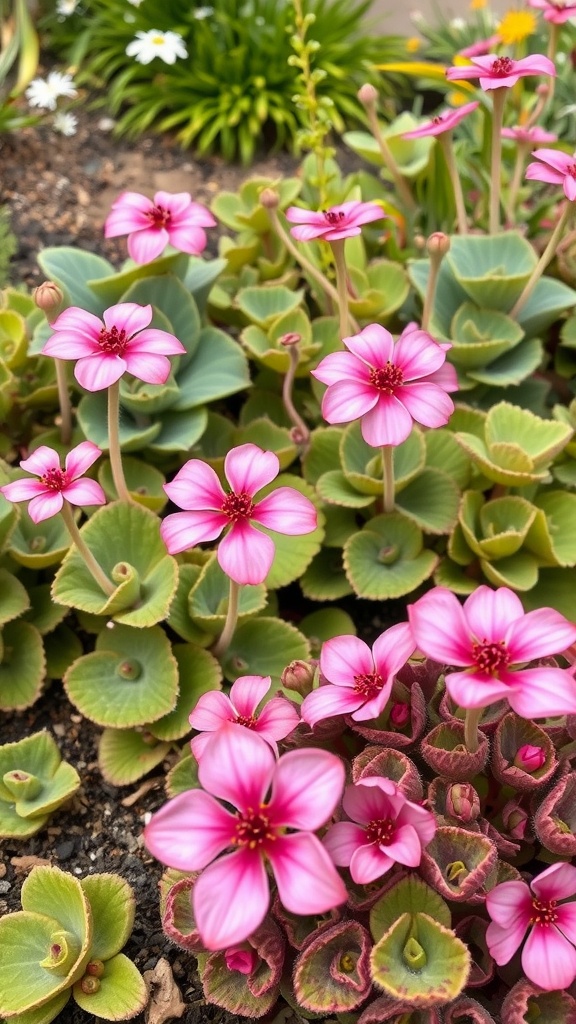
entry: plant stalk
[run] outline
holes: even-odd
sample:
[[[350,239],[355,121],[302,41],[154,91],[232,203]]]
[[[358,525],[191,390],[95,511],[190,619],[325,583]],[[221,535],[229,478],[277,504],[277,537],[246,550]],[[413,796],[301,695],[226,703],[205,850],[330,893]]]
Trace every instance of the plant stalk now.
[[[75,522],[72,510],[70,505],[65,499],[61,510],[61,514],[71,539],[76,546],[87,568],[104,593],[109,597],[114,594],[116,587],[108,578],[81,536],[80,532]]]
[[[461,179],[459,175],[455,159],[452,141],[452,132],[448,131],[440,134],[438,138],[445,160],[453,190],[456,208],[458,231],[459,235],[466,235],[468,232],[468,224]]]
[[[489,235],[497,234],[500,229],[501,166],[503,113],[507,90],[502,87],[493,90],[492,134],[491,149],[491,171],[490,194],[489,223]]]
[[[120,385],[118,380],[108,388],[108,429],[109,455],[113,480],[118,499],[124,501],[132,501],[125,479],[122,462],[119,434],[119,426],[120,406],[119,391]]]
[[[220,636],[212,648],[212,652],[216,658],[220,659],[226,652],[230,644],[236,628],[238,617],[239,605],[240,585],[230,578],[228,607],[227,614],[224,626]]]
[[[60,427],[60,435],[62,444],[68,445],[72,438],[72,412],[65,365],[63,361],[58,358],[54,359],[60,411],[61,420]]]
[[[282,392],[283,403],[290,420],[293,425],[294,437],[295,442],[302,447],[307,447],[310,439],[310,432],[307,425],[298,412],[293,401],[293,386],[299,359],[298,346],[298,342],[293,342],[287,346],[290,361],[288,369],[283,381]]]
[[[393,155],[381,131],[376,109],[376,104],[374,102],[365,104],[370,129],[378,145],[383,162],[392,177],[398,193],[408,210],[413,214],[417,211],[418,207],[408,183],[399,170]]]
[[[514,170],[510,186],[507,208],[507,217],[510,225],[513,226],[516,220],[516,203],[518,194],[522,180],[526,158],[526,156],[530,149],[530,144],[517,142],[517,152]]]
[[[347,273],[344,248],[345,244],[345,239],[338,239],[329,243],[333,254],[336,272],[336,279],[338,299],[340,338],[350,337],[351,331],[348,304],[348,296]]]
[[[557,249],[559,241],[572,212],[572,204],[567,200],[564,205],[564,209],[547,245],[522,292],[520,296],[512,309],[508,315],[513,319],[517,318],[518,314],[530,297],[538,281],[554,255]]]
[[[388,513],[393,512],[395,504],[394,458],[394,447],[391,445],[386,445],[381,448],[382,454],[383,480],[383,512]]]
[[[464,729],[465,731],[465,744],[468,751],[473,754],[477,752],[479,745],[479,731],[478,727],[482,714],[483,708],[466,709]]]

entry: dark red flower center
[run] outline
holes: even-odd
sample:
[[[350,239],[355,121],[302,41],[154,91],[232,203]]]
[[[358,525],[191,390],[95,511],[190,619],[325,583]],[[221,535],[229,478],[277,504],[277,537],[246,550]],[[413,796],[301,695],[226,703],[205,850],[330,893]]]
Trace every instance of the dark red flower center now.
[[[384,681],[379,673],[373,672],[374,673],[359,674],[354,677],[354,691],[364,697],[368,700],[373,698],[383,689]]]
[[[504,77],[509,75],[513,72],[514,66],[514,61],[509,57],[498,57],[493,62],[491,66],[491,72],[493,76]]]
[[[481,643],[473,643],[472,648],[473,659],[478,669],[484,673],[496,676],[501,669],[506,667],[510,660],[510,655],[506,648],[505,641],[489,642],[485,640]]]
[[[393,841],[396,830],[396,821],[389,819],[377,819],[369,822],[365,831],[366,840],[368,844],[387,845]]]
[[[384,367],[371,369],[369,379],[371,384],[378,389],[388,394],[393,394],[395,389],[403,384],[404,378],[401,368],[388,361]]]
[[[336,225],[340,223],[345,217],[345,213],[342,211],[327,210],[329,211],[324,211],[324,216],[327,221],[330,225]]]
[[[221,511],[233,522],[237,522],[244,519],[248,519],[253,515],[254,505],[250,496],[245,492],[238,493],[234,492],[230,492],[225,498],[221,507]]]
[[[103,352],[119,356],[123,356],[129,340],[124,329],[118,329],[115,325],[111,328],[102,327],[98,343]]]
[[[566,170],[566,173],[571,176],[571,177],[576,178],[576,163],[568,166]]]
[[[236,846],[247,846],[251,849],[256,849],[268,841],[274,841],[277,837],[270,825],[269,817],[266,813],[266,805],[261,805],[256,811],[250,808],[243,812],[238,812],[235,830],[235,834],[232,838],[231,843]]]
[[[256,724],[256,719],[254,715],[250,716],[244,716],[236,713],[236,723],[242,725],[247,728],[254,728]]]
[[[540,925],[546,927],[557,922],[558,916],[556,909],[557,900],[542,901],[535,898],[532,901],[532,915],[530,920],[530,924],[535,925]]]
[[[444,116],[438,115],[432,118],[432,124],[437,125],[442,124],[444,120]]]
[[[41,478],[41,481],[49,491],[60,492],[69,484],[70,480],[69,474],[59,468],[49,469]]]
[[[154,205],[146,214],[151,223],[151,226],[157,229],[166,228],[171,220],[171,212],[165,208],[159,205]]]

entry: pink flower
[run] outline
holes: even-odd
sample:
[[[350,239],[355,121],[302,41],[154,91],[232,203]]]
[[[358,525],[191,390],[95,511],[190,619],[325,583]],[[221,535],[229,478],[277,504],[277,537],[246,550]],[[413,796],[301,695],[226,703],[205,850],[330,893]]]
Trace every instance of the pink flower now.
[[[62,508],[65,500],[75,505],[100,505],[106,503],[106,497],[101,487],[95,480],[81,477],[93,464],[101,454],[101,449],[87,440],[74,448],[66,456],[65,469],[61,469],[60,456],[56,451],[46,446],[40,446],[26,459],[21,461],[20,468],[39,477],[38,480],[23,478],[3,486],[0,490],[8,500],[13,502],[30,501],[28,512],[34,524],[56,515]]]
[[[546,131],[538,126],[525,127],[519,126],[503,128],[501,133],[503,138],[510,139],[524,145],[530,146],[542,143],[553,143],[557,141],[558,136],[553,133]]]
[[[359,884],[369,884],[387,872],[397,863],[410,867],[419,866],[422,848],[430,842],[436,831],[434,815],[405,797],[393,781],[379,776],[363,778],[357,783],[346,788],[343,800],[343,809],[351,820],[338,822],[330,827],[324,839],[324,844],[336,865],[349,867],[353,881]]]
[[[322,414],[329,423],[343,423],[361,418],[361,430],[365,441],[371,446],[399,445],[409,436],[414,421],[430,427],[440,427],[447,423],[454,409],[453,402],[445,392],[457,390],[457,378],[455,369],[445,362],[448,343],[439,344],[427,333],[410,324],[395,343],[391,334],[380,325],[370,324],[357,335],[342,339],[348,351],[332,353],[325,357],[311,374],[329,386],[322,400]]]
[[[336,756],[323,750],[308,748],[289,752],[276,761],[269,745],[250,731],[229,726],[220,729],[207,746],[199,766],[200,789],[185,791],[171,800],[153,816],[144,833],[148,849],[161,862],[183,871],[202,871],[195,884],[193,894],[193,913],[203,944],[210,950],[224,949],[245,941],[260,925],[268,910],[270,898],[266,864],[271,866],[281,902],[292,914],[322,914],[347,900],[347,892],[325,848],[313,833],[330,818],[342,794],[345,776],[344,766]]]
[[[426,122],[418,128],[408,132],[403,133],[402,137],[406,139],[413,139],[430,136],[436,136],[448,131],[453,130],[465,117],[479,106],[479,101],[474,101],[458,108],[446,111],[444,114],[436,116]]]
[[[536,771],[542,767],[546,761],[546,756],[545,751],[540,747],[529,744],[525,744],[518,749],[513,762],[515,766],[528,773]]]
[[[576,18],[576,4],[565,2],[565,0],[528,0],[528,5],[533,8],[538,9],[543,11],[545,20],[557,25],[563,24],[568,20],[572,18]]]
[[[255,949],[246,944],[237,944],[226,949],[224,957],[228,970],[235,971],[249,976],[255,969],[259,962],[259,958]]]
[[[529,886],[523,881],[508,881],[495,886],[486,896],[486,907],[492,920],[486,932],[486,939],[491,954],[498,965],[507,964],[521,944],[528,929],[530,930],[522,955],[522,967],[527,977],[535,984],[548,991],[568,988],[576,978],[576,902],[557,903],[576,895],[576,867],[566,863],[557,863],[542,872]]]
[[[181,251],[194,255],[200,254],[206,248],[207,238],[203,228],[215,226],[217,221],[204,206],[193,201],[188,193],[171,193],[160,191],[155,193],[153,201],[138,192],[123,192],[114,202],[105,223],[105,238],[128,234],[127,246],[130,257],[137,263],[145,264],[159,256],[168,244]]]
[[[536,180],[552,184],[562,185],[564,193],[568,200],[572,201],[576,200],[576,158],[572,155],[550,149],[538,149],[531,154],[538,159],[529,164],[526,170],[526,180]]]
[[[505,698],[517,714],[527,719],[576,713],[576,683],[568,670],[544,666],[530,669],[515,666],[562,652],[576,639],[576,627],[555,610],[546,607],[525,613],[520,600],[510,589],[503,587],[495,591],[486,586],[481,586],[461,605],[453,592],[437,586],[408,608],[410,624],[416,645],[425,655],[445,664],[466,668],[462,671],[446,675],[446,687],[452,699],[462,708],[482,708]]]
[[[372,720],[381,714],[390,696],[394,677],[413,652],[415,645],[408,623],[400,623],[389,628],[376,640],[371,650],[365,642],[352,635],[334,637],[323,644],[320,657],[320,670],[327,683],[312,691],[304,700],[301,707],[302,719],[313,728],[319,721],[338,715],[349,714],[356,721]]]
[[[458,55],[465,58],[472,58],[477,56],[484,55],[501,42],[501,38],[499,34],[495,34],[490,37],[477,41],[469,46],[459,51]]]
[[[469,79],[479,78],[481,89],[488,90],[505,87],[509,88],[515,85],[521,77],[545,74],[555,77],[556,71],[553,62],[543,55],[535,54],[518,60],[506,56],[482,55],[472,58],[471,66],[453,66],[446,70],[446,77],[448,81],[459,81]]]
[[[174,554],[191,548],[199,543],[215,540],[226,527],[230,528],[218,546],[218,561],[224,572],[237,583],[255,585],[263,582],[271,567],[276,552],[273,540],[254,526],[253,521],[268,529],[292,536],[310,533],[317,527],[317,514],[313,503],[293,487],[280,487],[256,503],[252,500],[258,491],[274,480],[279,471],[279,459],[273,452],[264,451],[254,444],[245,444],[231,450],[225,458],[224,471],[232,490],[225,492],[214,470],[204,462],[194,459],[188,461],[164,489],[172,501],[187,511],[168,515],[161,524],[161,533],[169,553]]]
[[[115,305],[104,311],[103,321],[93,314],[76,307],[68,307],[51,325],[55,332],[44,345],[43,354],[62,359],[78,359],[74,374],[81,386],[90,391],[99,391],[116,383],[126,371],[149,384],[163,384],[171,371],[167,355],[186,353],[185,347],[172,335],[162,330],[148,327],[152,319],[152,307],[128,302]]]
[[[328,242],[351,237],[361,234],[361,226],[369,222],[382,219],[386,216],[381,206],[374,202],[363,202],[355,200],[331,207],[325,211],[312,211],[297,207],[291,207],[286,210],[286,218],[299,226],[290,229],[293,236],[300,241],[309,241],[317,239],[322,239]]]
[[[285,737],[296,728],[300,721],[299,715],[291,703],[283,697],[276,697],[267,702],[258,716],[255,711],[271,687],[271,677],[243,676],[236,679],[231,688],[229,697],[218,691],[212,691],[202,694],[189,718],[191,726],[203,734],[191,739],[191,749],[198,762],[214,733],[228,723],[233,723],[258,733],[271,747],[278,754],[277,742]]]

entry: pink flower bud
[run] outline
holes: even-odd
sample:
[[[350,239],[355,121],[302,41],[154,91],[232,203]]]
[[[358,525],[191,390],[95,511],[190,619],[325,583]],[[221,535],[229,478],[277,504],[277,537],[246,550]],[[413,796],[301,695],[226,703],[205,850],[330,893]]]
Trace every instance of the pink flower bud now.
[[[361,103],[366,106],[373,105],[377,100],[378,96],[378,92],[374,86],[369,83],[365,83],[359,90],[357,96]]]
[[[274,189],[268,187],[263,189],[260,195],[260,202],[266,209],[276,209],[279,204],[280,198],[278,194]]]
[[[442,232],[435,232],[427,238],[426,247],[430,256],[439,255],[444,256],[450,249],[450,238]]]
[[[258,955],[252,947],[242,944],[227,948],[224,955],[227,967],[231,971],[236,971],[242,974],[247,975],[251,974],[255,969],[258,963]]]
[[[35,305],[45,313],[46,317],[50,323],[56,319],[64,301],[63,291],[53,282],[47,280],[35,289],[33,295]]]
[[[316,672],[317,662],[313,661],[308,662],[301,660],[294,660],[283,671],[281,677],[281,685],[287,689],[295,691],[305,698],[312,690],[314,677]]]
[[[514,766],[528,773],[534,772],[541,768],[546,762],[546,755],[542,747],[526,744],[519,748],[513,762]]]
[[[408,723],[410,719],[410,705],[402,702],[395,702],[392,706],[390,714],[390,724],[399,729],[404,728]]]
[[[279,342],[282,346],[289,347],[298,344],[301,340],[301,335],[296,332],[289,332],[280,337]]]
[[[474,787],[468,783],[457,783],[450,786],[447,792],[446,801],[446,810],[449,816],[454,817],[466,823],[476,820],[480,813],[480,802],[478,794]]]
[[[521,840],[525,838],[528,822],[528,813],[522,808],[517,800],[513,799],[508,802],[504,807],[502,811],[502,818],[505,830],[514,839]]]

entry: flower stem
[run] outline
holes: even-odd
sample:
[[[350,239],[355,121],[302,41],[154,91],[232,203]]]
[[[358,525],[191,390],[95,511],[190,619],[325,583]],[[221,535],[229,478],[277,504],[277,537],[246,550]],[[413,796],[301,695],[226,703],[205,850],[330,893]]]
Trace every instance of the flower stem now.
[[[566,226],[568,220],[572,212],[572,205],[570,201],[566,201],[563,211],[546,247],[523,290],[520,296],[512,309],[508,314],[514,320],[518,314],[530,297],[538,281],[551,260],[557,249],[560,238]]]
[[[230,644],[236,628],[238,617],[239,605],[240,585],[230,578],[228,608],[225,623],[222,632],[220,636],[212,648],[212,652],[216,658],[221,658],[226,652]]]
[[[502,130],[504,106],[506,97],[506,89],[502,87],[493,90],[492,136],[491,149],[491,171],[490,194],[489,225],[489,234],[497,234],[500,229],[500,209],[501,175]]]
[[[426,248],[429,256],[430,266],[423,306],[421,325],[422,331],[428,331],[434,307],[438,277],[443,259],[450,247],[450,240],[448,236],[436,231],[429,237],[426,244]]]
[[[310,438],[310,432],[308,427],[296,409],[292,397],[294,381],[299,359],[298,348],[298,343],[294,342],[287,346],[290,361],[288,369],[283,381],[282,392],[283,404],[293,426],[293,438],[295,442],[303,448],[308,446]]]
[[[477,752],[479,745],[479,734],[478,725],[482,715],[483,708],[466,709],[464,731],[465,729],[465,744],[468,751],[473,754]]]
[[[383,512],[388,513],[394,511],[395,499],[394,464],[394,447],[391,445],[386,445],[381,448],[382,454],[383,478]]]
[[[351,333],[348,304],[348,296],[347,273],[344,248],[345,244],[345,239],[338,239],[329,243],[331,247],[335,263],[338,300],[340,338],[349,337]]]
[[[507,208],[507,217],[510,225],[513,226],[516,220],[516,203],[518,194],[522,180],[527,153],[530,148],[529,144],[518,142],[516,158],[514,170],[510,186]]]
[[[72,437],[72,412],[65,365],[63,361],[56,358],[54,361],[55,365],[56,377],[61,418],[60,429],[61,444],[68,445]]]
[[[108,388],[108,429],[109,455],[113,480],[118,498],[123,501],[132,501],[126,483],[122,463],[119,433],[119,418],[120,412],[119,389],[119,380]]]
[[[418,208],[410,187],[408,183],[399,170],[388,144],[381,131],[376,109],[376,101],[365,104],[369,125],[374,138],[378,145],[381,157],[384,164],[392,177],[399,195],[410,213],[414,214]]]
[[[61,514],[69,534],[79,553],[83,559],[87,568],[104,593],[109,597],[113,595],[116,588],[106,575],[84,541],[76,524],[70,504],[65,499],[61,510]]]
[[[452,142],[452,132],[448,131],[440,134],[438,140],[441,146],[447,167],[453,190],[457,217],[458,233],[465,236],[468,232],[468,227],[467,216],[461,181],[456,164]]]

